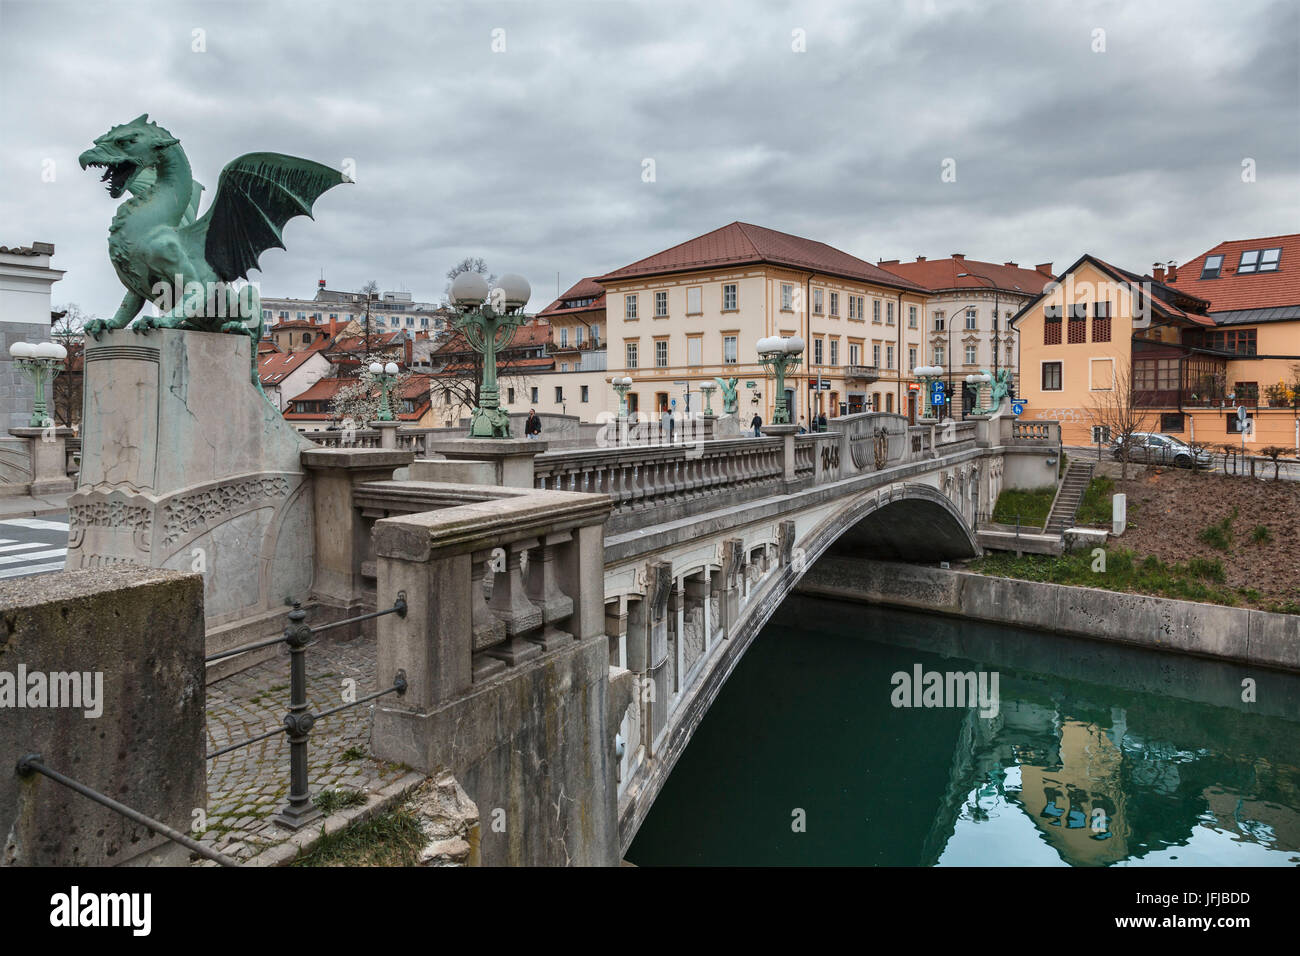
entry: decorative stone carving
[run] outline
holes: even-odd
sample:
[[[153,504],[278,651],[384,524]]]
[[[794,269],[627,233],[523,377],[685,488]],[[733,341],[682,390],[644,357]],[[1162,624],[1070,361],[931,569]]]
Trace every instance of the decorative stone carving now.
[[[280,476],[249,479],[216,486],[201,492],[180,497],[168,502],[164,508],[164,525],[163,546],[170,546],[197,528],[205,528],[219,523],[228,516],[246,510],[246,506],[268,499],[286,498],[290,491],[289,479]]]
[[[796,526],[794,520],[784,520],[780,522],[778,536],[780,560],[782,566],[787,566],[792,563],[796,531]]]

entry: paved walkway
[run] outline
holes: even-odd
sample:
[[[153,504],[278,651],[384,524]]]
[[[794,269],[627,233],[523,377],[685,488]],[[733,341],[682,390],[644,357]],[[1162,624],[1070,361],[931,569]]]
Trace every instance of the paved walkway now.
[[[25,518],[67,512],[68,494],[53,494],[41,497],[25,496],[0,497],[0,519]]]
[[[209,761],[207,829],[199,840],[241,860],[291,838],[294,833],[271,822],[270,818],[286,804],[289,787],[289,746],[283,733]],[[390,785],[409,772],[402,767],[369,757],[373,704],[366,703],[321,720],[312,729],[309,751],[309,779],[313,796],[324,790],[367,792]],[[289,661],[286,654],[209,685],[207,692],[207,744],[210,752],[282,725],[289,698]],[[374,691],[375,645],[373,640],[340,641],[323,636],[307,649],[308,697],[314,713],[342,704],[346,680],[353,679],[357,697]]]

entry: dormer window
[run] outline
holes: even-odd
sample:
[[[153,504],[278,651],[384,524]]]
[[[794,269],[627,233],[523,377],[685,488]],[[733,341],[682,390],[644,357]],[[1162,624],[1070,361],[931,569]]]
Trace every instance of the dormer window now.
[[[1247,250],[1242,252],[1237,272],[1241,274],[1276,271],[1278,270],[1281,250],[1280,247],[1260,250]]]
[[[1223,259],[1223,255],[1215,255],[1206,257],[1200,279],[1214,279],[1219,277]]]

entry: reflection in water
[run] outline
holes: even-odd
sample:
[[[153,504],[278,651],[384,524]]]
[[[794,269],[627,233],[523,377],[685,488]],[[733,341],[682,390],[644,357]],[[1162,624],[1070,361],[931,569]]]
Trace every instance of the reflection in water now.
[[[1229,665],[922,615],[797,597],[790,599],[747,653],[696,733],[626,856],[633,863],[967,865],[1295,865],[1300,863],[1300,678]],[[972,708],[896,709],[890,705],[890,674],[919,665],[937,671],[998,671],[1001,703],[991,720]],[[1242,702],[1242,678],[1256,681],[1256,703]],[[798,810],[807,818],[806,832],[793,832],[790,820]]]

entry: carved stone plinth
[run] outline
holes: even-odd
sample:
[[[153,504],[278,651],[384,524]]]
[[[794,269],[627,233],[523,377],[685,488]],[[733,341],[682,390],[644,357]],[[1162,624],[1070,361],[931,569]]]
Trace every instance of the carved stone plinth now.
[[[87,339],[80,483],[69,501],[68,569],[123,563],[201,572],[204,577],[204,602],[207,627],[256,618],[284,607],[287,601],[307,601],[312,583],[313,507],[299,453],[315,446],[297,434],[249,381],[249,339],[239,335],[158,329],[146,334],[123,330]]]

